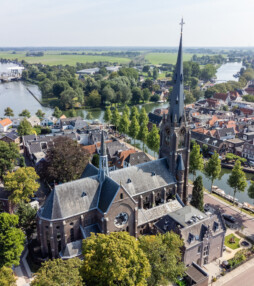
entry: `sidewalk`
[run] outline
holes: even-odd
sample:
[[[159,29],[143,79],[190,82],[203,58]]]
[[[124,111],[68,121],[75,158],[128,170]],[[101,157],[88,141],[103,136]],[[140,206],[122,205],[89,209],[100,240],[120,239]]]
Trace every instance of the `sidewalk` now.
[[[254,258],[246,262],[232,271],[230,272],[218,279],[218,281],[212,283],[211,285],[216,286],[221,286],[228,282],[239,275],[240,274],[254,266]]]

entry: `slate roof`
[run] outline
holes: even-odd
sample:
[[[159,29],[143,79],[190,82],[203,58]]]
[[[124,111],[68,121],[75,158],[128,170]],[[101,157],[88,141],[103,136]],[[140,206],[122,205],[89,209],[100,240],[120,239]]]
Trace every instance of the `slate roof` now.
[[[129,154],[129,155],[125,160],[125,161],[133,166],[136,165],[151,161],[149,157],[145,154],[147,153],[141,152],[135,152],[137,153]]]
[[[168,169],[167,159],[165,158],[160,159],[134,166],[117,170],[110,172],[110,176],[113,180],[119,184],[121,183],[126,190],[132,196],[162,187],[170,185],[175,183],[175,179]]]
[[[119,151],[129,150],[128,149],[124,144],[123,144],[118,141],[114,141],[112,142],[106,143],[107,154],[109,155],[109,159],[111,159],[115,157]]]
[[[84,178],[93,176],[98,175],[98,170],[99,172],[98,168],[96,168],[93,164],[89,163],[88,163],[83,172],[81,176],[81,178]]]
[[[225,128],[221,129],[217,129],[217,133],[220,138],[223,137],[225,137],[231,135],[235,135],[235,133],[234,128]]]
[[[197,132],[191,131],[191,139],[193,139],[195,140],[211,146],[219,148],[222,143],[226,141],[224,141],[219,139],[203,134]]]
[[[149,121],[150,122],[157,125],[158,126],[159,126],[162,120],[162,116],[155,114],[150,112],[148,115]]]
[[[90,237],[91,235],[91,233],[96,233],[94,234],[101,233],[101,230],[98,224],[92,224],[94,225],[85,226],[87,227],[80,226],[81,231],[84,239]]]
[[[12,131],[8,133],[3,137],[7,137],[12,140],[16,140],[19,136],[17,132],[13,131]]]
[[[50,194],[41,210],[40,215],[44,218],[53,220],[56,219],[61,219],[72,216],[76,214],[83,213],[97,207],[99,196],[99,183],[96,176],[91,177],[82,179],[58,185],[56,185],[54,189]]]
[[[150,209],[144,210],[146,209],[138,209],[138,226],[142,225],[155,220],[161,217],[166,215],[171,212],[182,208],[181,204],[176,200],[173,200],[173,201],[154,207]]]
[[[65,259],[74,257],[79,256],[82,254],[82,240],[78,240],[73,242],[68,243],[64,249],[64,250],[59,253],[61,257],[61,258]]]
[[[195,263],[191,263],[193,264],[191,265],[187,268],[185,272],[192,280],[196,284],[198,284],[204,281],[204,280],[208,280],[208,274],[196,264]]]

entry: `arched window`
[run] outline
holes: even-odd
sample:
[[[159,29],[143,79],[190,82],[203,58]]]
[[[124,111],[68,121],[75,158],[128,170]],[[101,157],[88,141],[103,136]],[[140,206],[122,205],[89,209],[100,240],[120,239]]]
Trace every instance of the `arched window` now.
[[[186,139],[185,141],[186,136],[186,132],[185,128],[182,128],[180,131],[178,137],[179,135],[178,144],[178,148],[180,148],[180,149],[185,147],[185,143]]]
[[[123,199],[123,193],[120,194],[120,199]]]

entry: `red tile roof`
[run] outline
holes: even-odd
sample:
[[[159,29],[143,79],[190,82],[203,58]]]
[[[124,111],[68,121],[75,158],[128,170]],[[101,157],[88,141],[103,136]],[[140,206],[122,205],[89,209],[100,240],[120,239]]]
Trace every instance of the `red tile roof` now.
[[[86,150],[89,154],[95,154],[97,150],[97,147],[98,149],[101,145],[101,144],[99,141],[98,143],[91,145],[82,146],[82,149]],[[105,141],[105,143],[109,143],[113,141],[112,140],[109,140]]]
[[[253,114],[253,110],[245,108],[240,108],[240,110],[243,114],[248,115],[252,115]]]
[[[119,158],[116,162],[115,165],[118,169],[123,168],[123,163],[124,161],[130,154],[135,153],[137,152],[133,149],[128,149],[130,150],[125,150],[120,152],[119,154]]]
[[[0,121],[0,125],[2,125],[4,127],[12,124],[12,121],[8,118],[6,118]]]
[[[226,101],[227,97],[228,99],[228,94],[226,93],[215,93],[213,97],[214,99],[218,99],[221,100]]]

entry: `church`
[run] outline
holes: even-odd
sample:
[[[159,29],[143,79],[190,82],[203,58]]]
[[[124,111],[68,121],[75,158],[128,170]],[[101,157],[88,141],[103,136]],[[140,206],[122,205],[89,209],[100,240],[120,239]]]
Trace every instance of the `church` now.
[[[37,220],[37,238],[41,248],[42,256],[47,257],[60,257],[66,259],[81,255],[82,240],[88,237],[93,233],[107,233],[119,231],[126,231],[136,237],[143,234],[154,234],[165,231],[165,218],[171,214],[176,214],[171,219],[176,226],[177,217],[181,216],[184,223],[178,225],[186,226],[187,222],[184,217],[193,222],[192,217],[199,217],[199,221],[206,216],[192,207],[188,206],[188,180],[190,144],[190,131],[187,125],[184,108],[184,95],[182,37],[182,31],[174,77],[174,85],[170,100],[169,112],[164,116],[160,131],[160,140],[159,159],[126,168],[109,171],[104,132],[101,133],[101,144],[99,169],[88,163],[81,179],[58,185],[53,189],[42,208],[38,211]],[[217,256],[220,257],[222,244],[220,239],[216,245],[220,246]],[[204,234],[208,235],[206,226]],[[186,234],[187,240],[189,240],[188,234]]]

